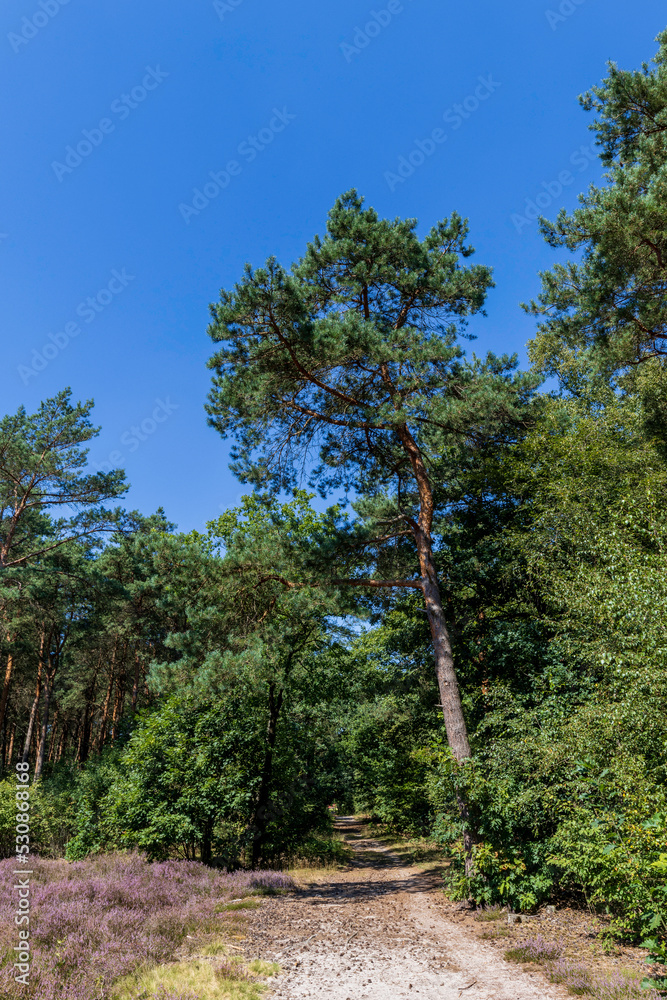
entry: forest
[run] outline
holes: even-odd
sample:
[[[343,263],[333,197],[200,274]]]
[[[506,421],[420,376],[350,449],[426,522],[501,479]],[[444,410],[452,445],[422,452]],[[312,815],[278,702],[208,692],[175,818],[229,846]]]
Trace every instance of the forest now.
[[[239,507],[212,515],[205,532],[181,533],[160,508],[151,517],[124,508],[125,472],[90,472],[87,449],[97,434],[92,401],[77,401],[66,388],[30,414],[24,407],[0,420],[0,843],[4,859],[14,856],[16,765],[29,766],[33,849],[41,857],[75,862],[135,849],[156,865],[180,859],[234,872],[287,869],[295,857],[335,862],[340,845],[331,836],[331,812],[368,815],[380,828],[434,841],[448,860],[443,886],[450,899],[521,913],[562,902],[609,915],[614,937],[646,946],[658,961],[667,953],[667,32],[653,63],[634,71],[615,69],[582,100],[606,177],[581,195],[578,209],[539,223],[555,262],[541,277],[541,295],[522,307],[535,319],[527,371],[511,355],[475,355],[467,330],[493,286],[492,263],[477,263],[467,222],[455,212],[442,220],[382,219],[355,189],[342,194],[296,264],[252,266],[211,306],[208,422],[232,447],[232,469],[247,491]]]

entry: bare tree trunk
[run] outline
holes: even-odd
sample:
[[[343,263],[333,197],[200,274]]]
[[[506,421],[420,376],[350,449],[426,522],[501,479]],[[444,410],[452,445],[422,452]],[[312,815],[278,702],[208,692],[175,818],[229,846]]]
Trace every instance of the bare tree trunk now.
[[[85,706],[81,737],[78,744],[76,755],[79,765],[83,765],[88,758],[90,747],[91,730],[95,709],[94,705],[97,680],[102,661],[101,656],[97,664],[90,687],[87,689],[85,697]]]
[[[15,723],[12,728],[7,758],[9,765],[11,765],[16,727]]]
[[[127,644],[126,642],[123,652],[120,671],[116,688],[116,694],[113,711],[111,730],[111,739],[112,745],[116,738],[118,725],[123,712],[125,695],[126,671],[126,660]]]
[[[43,715],[41,732],[34,775],[34,782],[40,779],[43,771],[48,730],[49,716],[51,700],[55,684],[55,678],[59,661],[59,652],[50,656],[51,662],[51,670],[47,672],[47,677]]]
[[[37,754],[34,776],[34,781],[40,780],[43,769],[47,736],[48,725],[50,705],[52,690],[52,685],[49,678],[47,682],[45,697],[44,710],[41,732]]]
[[[97,748],[98,752],[102,750],[106,737],[106,732],[109,710],[109,705],[114,682],[114,676],[112,672],[109,682],[105,699],[99,733],[98,732]]]
[[[13,653],[9,652],[7,659],[2,694],[0,698],[0,726],[4,724],[5,717],[9,694],[13,671],[14,661]],[[8,641],[12,641],[9,635],[7,637]]]
[[[114,643],[111,661],[111,667],[108,687],[103,708],[103,712],[98,738],[97,751],[101,751],[105,741],[110,702],[115,680],[115,667],[117,647],[117,638]]]
[[[397,432],[401,443],[410,461],[420,497],[420,510],[418,522],[412,524],[419,559],[425,605],[433,643],[436,672],[440,692],[443,714],[449,745],[458,762],[470,757],[471,753],[454,664],[450,638],[445,619],[435,565],[431,533],[434,509],[433,494],[426,467],[420,450],[407,426],[403,425]]]
[[[449,746],[458,762],[470,757],[471,752],[455,669],[449,633],[446,624],[435,568],[430,538],[423,537],[418,539],[419,555],[423,581],[423,593],[434,649],[436,673]]]
[[[436,674],[449,747],[458,763],[472,756],[454,663],[450,637],[445,618],[435,564],[431,533],[434,510],[433,492],[421,451],[405,424],[396,432],[410,461],[420,498],[419,518],[417,523],[411,522],[418,553],[425,606],[433,643]],[[472,850],[477,837],[472,827],[467,804],[461,795],[457,793],[457,804],[463,827],[466,873],[470,872],[472,864]]]
[[[141,664],[139,654],[137,650],[135,650],[135,658],[134,679],[132,693],[132,699],[131,708],[132,714],[136,714],[138,697]]]
[[[42,629],[41,637],[35,698],[32,706],[23,751],[22,760],[23,764],[28,762],[34,727],[40,700],[41,692],[41,682],[44,662],[45,630]]]
[[[87,699],[85,706],[81,737],[77,749],[77,758],[79,765],[84,764],[88,758],[89,750],[91,717],[91,705]]]
[[[65,745],[68,732],[68,724],[66,723],[62,728],[61,735],[55,760],[56,763],[60,761],[62,757],[63,752]]]
[[[273,773],[273,761],[277,732],[277,725],[283,701],[283,693],[281,689],[276,696],[275,687],[272,683],[269,689],[269,717],[267,728],[265,753],[257,802],[251,828],[253,835],[251,863],[253,869],[262,861],[269,817],[268,813],[271,784]]]
[[[48,758],[48,762],[51,763],[52,762],[56,738],[58,718],[59,713],[57,709],[54,715],[53,723],[51,729],[51,738],[50,742]]]

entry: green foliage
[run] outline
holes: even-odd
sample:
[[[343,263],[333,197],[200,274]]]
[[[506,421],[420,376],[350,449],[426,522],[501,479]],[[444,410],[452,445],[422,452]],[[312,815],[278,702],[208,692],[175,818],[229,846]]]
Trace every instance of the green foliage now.
[[[87,450],[84,445],[100,432],[92,426],[89,418],[93,403],[71,405],[71,390],[67,389],[41,403],[36,413],[28,414],[23,406],[13,415],[0,418],[0,568],[6,570],[24,566],[46,551],[51,551],[71,539],[87,537],[120,522],[120,512],[111,513],[100,507],[104,501],[121,496],[127,489],[122,471],[86,474]],[[43,516],[50,508],[79,510],[72,517],[61,517],[53,524]]]
[[[388,696],[368,705],[352,717],[343,740],[343,749],[350,766],[356,810],[371,813],[374,819],[397,831],[423,834],[429,830],[432,820],[432,809],[425,793],[426,767],[414,757],[413,751],[419,743],[419,728],[423,738],[429,731],[420,718],[417,705],[399,701],[395,696]]]
[[[555,222],[541,222],[547,243],[580,254],[580,263],[559,264],[542,276],[542,293],[530,311],[544,317],[531,347],[531,358],[543,373],[557,374],[569,390],[579,393],[590,376],[590,367],[610,375],[635,363],[667,354],[667,317],[664,294],[667,208],[667,31],[658,36],[660,47],[652,68],[645,64],[640,71],[625,71],[610,63],[608,78],[581,99],[584,109],[598,113],[591,127],[596,133],[602,162],[608,169],[604,186],[592,186],[581,198],[581,207],[569,214],[563,209]]]
[[[293,865],[298,866],[303,864],[307,867],[328,867],[348,864],[352,858],[352,850],[341,841],[330,836],[309,836],[300,844],[296,848],[290,860]]]
[[[61,773],[52,779],[30,786],[30,841],[33,849],[42,857],[60,857],[64,851],[75,821],[75,805],[72,785],[68,775]],[[16,846],[16,782],[9,777],[0,782],[0,857],[7,858],[14,855]]]
[[[173,698],[160,709],[142,716],[124,748],[90,765],[83,773],[77,793],[78,805],[75,834],[68,846],[67,857],[73,860],[102,849],[139,847],[151,860],[177,856],[210,860],[229,866],[237,866],[250,845],[251,828],[264,750],[264,718],[257,706],[227,703],[224,708],[186,705]],[[328,828],[327,806],[337,789],[336,763],[311,717],[308,730],[302,726],[304,719],[287,719],[276,746],[275,776],[267,809],[266,858],[278,860],[296,850],[312,830]]]
[[[565,894],[613,916],[616,933],[638,940],[660,925],[667,906],[667,889],[659,862],[667,844],[665,780],[660,771],[667,726],[661,713],[648,716],[631,703],[621,707],[584,706],[572,717],[547,726],[536,713],[507,727],[499,724],[485,750],[480,747],[477,758],[464,768],[456,765],[447,749],[435,746],[421,755],[431,762],[430,795],[441,815],[440,831],[449,838],[456,793],[464,787],[480,836],[472,872],[465,874],[460,844],[448,882],[459,899],[470,895],[481,904],[501,903],[529,911],[555,895]]]

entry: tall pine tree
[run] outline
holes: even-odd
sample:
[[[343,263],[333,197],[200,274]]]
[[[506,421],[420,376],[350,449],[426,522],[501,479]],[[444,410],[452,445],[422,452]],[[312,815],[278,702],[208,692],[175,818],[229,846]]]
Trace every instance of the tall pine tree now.
[[[293,488],[307,468],[322,493],[348,487],[363,496],[363,525],[356,535],[377,574],[333,581],[369,588],[413,588],[422,593],[431,632],[438,683],[449,744],[457,761],[471,756],[437,570],[433,525],[437,507],[447,507],[447,492],[439,482],[439,469],[446,456],[450,470],[461,451],[505,434],[523,420],[534,380],[514,372],[515,360],[508,357],[466,360],[456,338],[469,316],[482,310],[492,273],[485,266],[463,264],[474,251],[466,242],[468,224],[457,215],[435,225],[422,240],[416,233],[417,220],[382,220],[353,190],[340,197],[329,215],[326,235],[309,244],[302,259],[287,272],[274,258],[255,271],[248,264],[243,279],[212,308],[211,338],[222,345],[209,363],[215,374],[207,408],[211,423],[224,437],[235,436],[232,467],[243,481],[283,488]],[[382,568],[401,564],[400,578],[382,578]]]

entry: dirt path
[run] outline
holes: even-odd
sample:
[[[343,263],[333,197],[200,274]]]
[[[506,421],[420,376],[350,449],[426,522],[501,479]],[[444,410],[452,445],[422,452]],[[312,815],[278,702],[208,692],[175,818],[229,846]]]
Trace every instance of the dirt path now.
[[[329,1000],[394,1000],[417,996],[442,1000],[560,1000],[567,995],[557,987],[549,985],[537,971],[531,974],[503,960],[497,951],[471,936],[445,915],[445,899],[438,891],[438,876],[408,866],[376,842],[364,837],[362,825],[342,817],[337,824],[356,851],[351,868],[331,874],[326,882],[315,883],[285,899],[267,900],[259,912],[251,939],[261,957],[277,959],[283,970],[272,996],[276,1000],[323,997]]]

